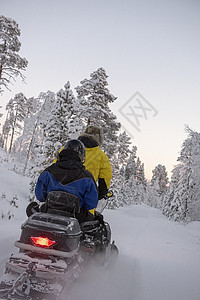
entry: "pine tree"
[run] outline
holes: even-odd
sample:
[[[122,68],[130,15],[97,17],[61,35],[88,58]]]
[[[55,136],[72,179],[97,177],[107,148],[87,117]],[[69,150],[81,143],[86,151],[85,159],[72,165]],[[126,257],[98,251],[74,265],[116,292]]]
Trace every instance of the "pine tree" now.
[[[0,119],[3,115],[2,112],[1,114],[0,112]],[[0,110],[2,108],[1,104],[0,106]],[[1,122],[0,124],[1,126]]]
[[[129,147],[131,144],[130,138],[124,130],[123,132],[119,134],[117,145],[117,160],[120,167],[125,166],[127,160],[131,151]]]
[[[159,196],[160,196],[166,193],[167,189],[168,182],[169,182],[168,180],[166,168],[165,166],[158,164],[152,172],[153,172],[153,175],[151,181],[151,186],[156,186],[156,190]]]
[[[48,91],[45,93],[40,93],[39,97],[39,101],[40,105],[39,106],[38,111],[34,117],[32,136],[30,140],[30,143],[28,148],[26,160],[24,170],[24,174],[28,168],[29,175],[32,179],[30,183],[30,201],[35,200],[35,194],[34,192],[37,179],[42,170],[48,165],[48,161],[44,153],[44,143],[46,135],[46,129],[48,126],[48,121],[50,113],[55,101],[55,95],[52,91]],[[28,165],[29,159],[31,160],[29,168]]]
[[[1,133],[0,135],[0,147],[3,148],[4,142],[2,135]]]
[[[23,93],[20,93],[15,95],[14,99],[11,99],[7,105],[6,108],[7,111],[8,109],[7,128],[9,128],[11,131],[11,136],[10,140],[9,153],[11,153],[13,142],[16,134],[19,135],[23,127],[22,124],[26,116],[27,112],[27,99]]]
[[[43,124],[44,132],[44,137],[42,145],[34,149],[36,154],[35,158],[36,162],[34,167],[31,172],[34,172],[33,179],[31,183],[31,201],[34,197],[34,190],[37,179],[40,172],[50,164],[53,160],[56,152],[75,134],[79,133],[80,127],[78,127],[79,123],[77,119],[76,111],[75,106],[75,99],[72,92],[70,88],[70,83],[68,82],[64,85],[64,89],[59,90],[57,94],[51,110],[48,115],[48,120]]]
[[[18,24],[13,20],[2,15],[0,17],[0,93],[4,92],[3,91],[3,87],[8,88],[9,84],[14,80],[16,76],[20,76],[24,81],[24,75],[20,71],[24,71],[28,64],[28,61],[24,58],[20,57],[18,53],[20,49],[21,44],[18,38],[20,35],[20,30]]]
[[[127,182],[132,175],[134,179],[136,175],[136,157],[137,147],[135,146],[133,146],[129,157],[126,164],[125,169],[125,179]]]
[[[178,189],[179,193],[181,196],[181,207],[183,212],[181,218],[182,219],[187,221],[190,220],[200,220],[200,201],[199,197],[200,193],[200,133],[192,130],[186,125],[186,131],[188,134],[188,138],[184,142],[178,160],[181,164],[180,169],[180,177],[177,189]]]
[[[1,132],[0,134],[0,147],[4,148],[3,147],[3,138]],[[4,114],[0,113],[0,120],[1,118],[3,115]],[[0,106],[0,110],[2,108],[1,104]],[[1,122],[0,125],[1,127]]]
[[[2,128],[2,148],[6,148],[4,149],[7,150],[7,146],[9,135],[9,133],[11,129],[11,124],[7,113],[7,117]]]
[[[113,198],[111,202],[109,199],[108,203],[107,208],[112,209],[125,206],[126,204],[126,196],[124,188],[125,180],[125,171],[123,165],[119,171],[119,173],[115,180],[111,182],[111,188],[110,188],[113,192]]]
[[[80,113],[79,116],[85,126],[87,125],[88,119],[90,119],[92,124],[100,126],[103,130],[104,134],[104,142],[102,148],[111,160],[116,151],[116,147],[118,139],[118,135],[117,135],[121,125],[116,121],[116,117],[111,111],[109,104],[114,102],[117,99],[110,92],[107,87],[108,85],[106,72],[103,68],[99,68],[90,75],[90,79],[85,79],[81,81],[81,85],[75,88],[77,95],[77,99]]]
[[[163,205],[164,198],[167,192],[168,188],[168,180],[166,168],[165,166],[158,164],[152,172],[153,174],[148,191],[149,195],[149,204],[154,207],[162,209]]]
[[[137,183],[142,185],[144,188],[145,189],[147,185],[147,181],[145,177],[144,166],[144,165],[141,161],[139,157],[138,156],[136,163],[136,172],[135,176]]]
[[[131,174],[129,178],[125,181],[124,186],[124,199],[125,205],[130,206],[128,205],[137,204],[141,203],[141,195],[139,193],[137,183],[134,174]]]
[[[194,220],[194,216],[190,213],[193,207],[196,203],[200,204],[199,200],[196,199],[196,195],[200,190],[199,185],[200,165],[199,167],[200,157],[200,134],[192,130],[188,127],[186,127],[186,131],[188,134],[188,138],[184,141],[180,155],[178,159],[182,165],[181,170],[181,174],[179,182],[181,186],[181,201],[184,208],[184,212],[183,216],[184,220]],[[197,218],[200,219],[199,215]],[[198,204],[197,206],[199,211]]]
[[[26,105],[25,114],[22,131],[21,135],[16,139],[14,143],[15,151],[19,159],[21,159],[23,161],[24,161],[24,157],[26,157],[28,150],[31,138],[33,134],[33,130],[35,118],[38,108],[39,105],[38,100],[37,98],[32,97],[28,99],[27,98]]]
[[[57,150],[62,146],[70,139],[72,135],[76,133],[76,128],[74,124],[76,120],[74,110],[74,105],[75,99],[71,90],[70,89],[70,83],[68,82],[64,85],[64,90],[62,89],[57,93],[57,97],[50,114],[49,113],[49,118],[48,123],[45,130],[46,134],[44,146],[44,151],[46,158],[50,157],[51,159]]]
[[[34,169],[37,165],[37,164],[42,162],[38,162],[38,150],[42,156],[44,144],[46,125],[47,127],[50,112],[53,104],[55,100],[55,94],[50,91],[40,93],[38,97],[34,99],[33,104],[34,102],[34,113],[29,116],[25,121],[24,131],[21,137],[24,141],[26,150],[25,149],[26,154],[24,153],[25,160],[24,173],[25,174],[27,168],[29,163],[28,171],[36,173]],[[23,148],[21,150],[23,153]]]
[[[188,137],[183,143],[181,151],[179,158],[178,156],[179,165],[174,168],[173,173],[172,180],[170,184],[170,193],[166,196],[164,210],[163,208],[164,213],[174,220],[177,221],[200,221],[200,133],[192,130],[186,125],[186,132],[188,133]]]
[[[174,219],[172,220],[178,221],[183,219],[182,216],[184,212],[184,209],[181,205],[181,194],[179,188],[180,188],[179,183],[180,178],[181,166],[179,163],[172,171],[171,181],[170,182],[169,189],[164,197],[163,206],[162,210],[164,215],[165,215],[170,219]]]
[[[145,188],[146,180],[143,171],[143,175],[142,173],[144,167],[139,158],[136,157],[137,147],[133,146],[130,154],[128,159],[127,160],[124,173],[124,181],[123,192],[126,205],[137,204],[141,204],[144,200]]]

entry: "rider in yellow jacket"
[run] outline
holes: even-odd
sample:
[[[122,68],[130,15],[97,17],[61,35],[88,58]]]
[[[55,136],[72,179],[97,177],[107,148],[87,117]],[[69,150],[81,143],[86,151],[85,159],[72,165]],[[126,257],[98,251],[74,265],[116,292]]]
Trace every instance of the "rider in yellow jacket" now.
[[[106,154],[99,148],[100,146],[103,142],[103,134],[102,129],[96,126],[91,125],[86,128],[86,129],[79,137],[78,139],[85,145],[86,150],[85,167],[93,176],[95,180],[98,184],[99,199],[103,198],[107,193],[110,186],[110,184],[112,176],[112,170],[110,162]]]
[[[103,198],[107,193],[110,186],[112,175],[112,170],[110,162],[106,154],[100,148],[101,143],[102,145],[103,139],[103,134],[102,129],[96,126],[91,125],[86,128],[85,132],[81,133],[79,137],[78,138],[85,146],[86,153],[84,166],[93,176],[96,182],[98,182],[98,189],[99,199]],[[57,158],[53,161],[56,162]]]

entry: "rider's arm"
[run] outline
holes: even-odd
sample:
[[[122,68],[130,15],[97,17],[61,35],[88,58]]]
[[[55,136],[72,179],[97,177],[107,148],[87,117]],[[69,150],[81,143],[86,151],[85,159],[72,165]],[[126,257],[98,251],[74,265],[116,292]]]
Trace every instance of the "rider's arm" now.
[[[47,172],[43,172],[39,177],[36,184],[35,191],[36,198],[41,202],[45,202],[46,201],[47,193],[47,185],[46,183],[48,174]]]
[[[98,202],[98,194],[96,186],[94,182],[90,177],[89,179],[88,177],[87,182],[88,180],[87,185],[84,195],[84,208],[93,214],[94,214],[94,212]]]
[[[99,199],[100,199],[105,195],[106,195],[108,190],[110,186],[112,175],[112,168],[109,160],[106,154],[104,152],[102,158],[101,162],[101,166],[99,174],[98,186],[99,194]]]

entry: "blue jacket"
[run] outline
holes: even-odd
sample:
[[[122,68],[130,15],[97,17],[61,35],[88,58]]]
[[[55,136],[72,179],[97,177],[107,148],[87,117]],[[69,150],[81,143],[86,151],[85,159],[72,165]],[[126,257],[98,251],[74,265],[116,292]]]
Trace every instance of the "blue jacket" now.
[[[95,182],[93,177],[84,167],[80,161],[68,160],[65,157],[60,160],[44,170],[39,177],[36,184],[35,190],[35,194],[37,198],[40,202],[45,202],[47,195],[50,191],[64,191],[70,193],[79,197],[80,201],[80,207],[82,207],[89,211],[96,208],[98,200],[98,194]]]

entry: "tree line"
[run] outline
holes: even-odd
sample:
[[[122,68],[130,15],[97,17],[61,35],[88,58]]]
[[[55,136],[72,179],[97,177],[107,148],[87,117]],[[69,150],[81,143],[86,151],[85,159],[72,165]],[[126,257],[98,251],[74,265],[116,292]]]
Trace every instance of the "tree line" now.
[[[109,202],[108,208],[114,208],[127,205],[145,203],[162,210],[165,215],[176,221],[200,220],[200,190],[199,186],[200,174],[200,134],[187,127],[188,138],[183,143],[180,155],[177,160],[178,163],[172,171],[172,177],[169,181],[165,165],[158,164],[152,172],[152,177],[149,182],[145,177],[144,165],[137,155],[137,147],[131,144],[131,140],[125,131],[121,131],[121,125],[111,110],[109,104],[115,101],[116,97],[112,95],[108,88],[107,75],[104,68],[100,68],[90,74],[90,78],[82,80],[79,86],[75,87],[76,97],[72,91],[69,81],[56,93],[49,91],[40,93],[38,97],[27,98],[23,93],[16,94],[6,105],[7,116],[2,128],[1,139],[1,147],[21,161],[23,168],[20,172],[32,178],[31,187],[31,200],[34,200],[34,189],[37,178],[41,171],[52,162],[57,151],[71,138],[77,138],[87,125],[89,119],[91,123],[102,127],[104,131],[104,141],[102,148],[106,153],[111,161],[113,172],[113,177],[111,188],[114,192],[113,200]]]

